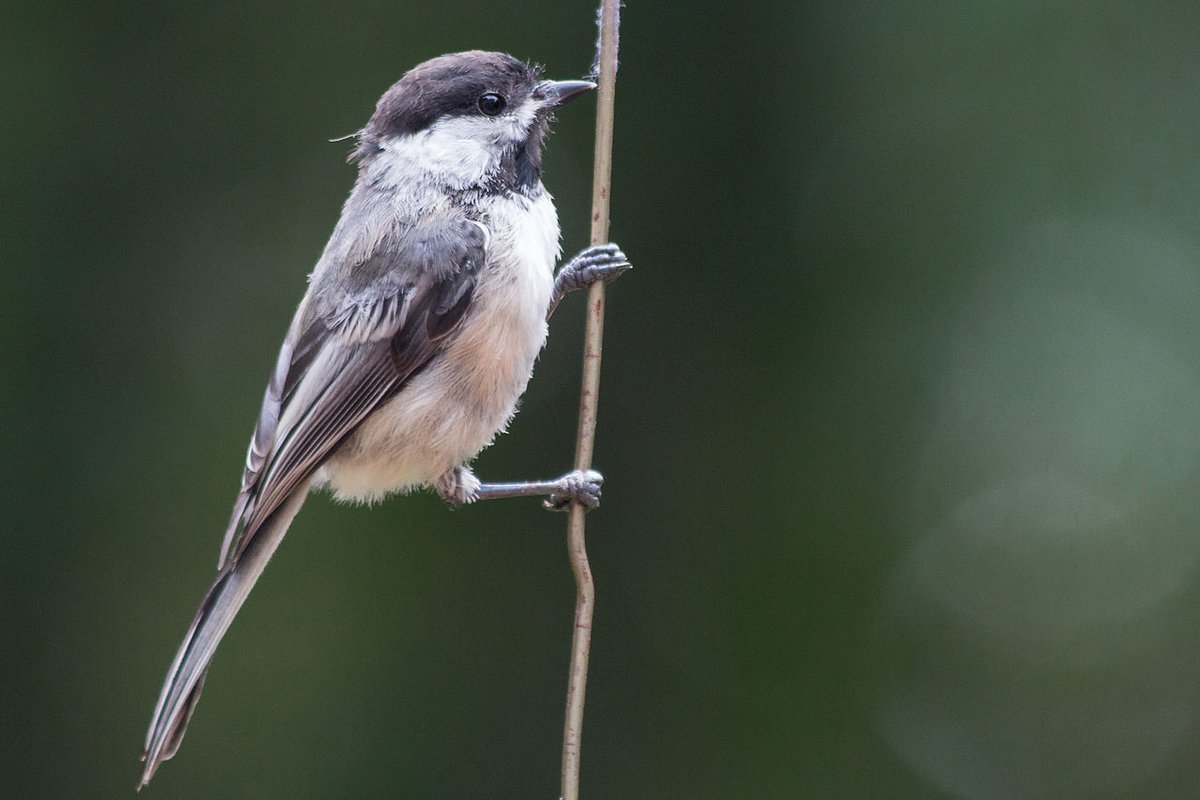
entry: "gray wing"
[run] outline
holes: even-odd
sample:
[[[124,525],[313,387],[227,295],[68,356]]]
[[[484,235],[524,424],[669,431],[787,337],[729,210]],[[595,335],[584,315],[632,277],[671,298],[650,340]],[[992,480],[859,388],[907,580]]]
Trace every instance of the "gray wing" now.
[[[218,575],[195,616],[164,682],[145,742],[142,786],[177,749],[198,698],[213,652],[293,520],[321,463],[371,412],[392,397],[438,353],[467,312],[485,256],[486,232],[481,226],[463,221],[470,229],[452,258],[437,269],[425,268],[407,242],[384,242],[372,256],[355,266],[353,273],[374,275],[365,285],[334,293],[339,302],[323,304],[312,286],[288,333],[270,381],[251,443],[242,484],[222,549]]]
[[[369,413],[390,398],[433,357],[468,309],[479,271],[485,259],[486,233],[481,226],[460,219],[453,238],[460,246],[441,250],[452,255],[452,264],[437,264],[428,256],[428,234],[414,242],[411,238],[395,242],[385,241],[375,255],[353,268],[353,278],[367,285],[354,286],[324,312],[300,310],[278,357],[250,443],[242,483],[224,539],[219,563],[223,566],[245,543],[247,533],[274,511],[296,486],[308,478],[326,457]]]

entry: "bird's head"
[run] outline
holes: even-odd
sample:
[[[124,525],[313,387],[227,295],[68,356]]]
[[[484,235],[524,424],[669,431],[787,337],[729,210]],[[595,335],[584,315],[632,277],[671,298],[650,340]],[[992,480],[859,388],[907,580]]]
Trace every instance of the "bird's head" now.
[[[540,184],[542,144],[555,109],[596,86],[588,81],[553,81],[541,79],[539,69],[504,53],[471,51],[440,56],[414,67],[382,95],[367,126],[360,133],[352,159],[384,181],[433,180],[448,188],[466,189],[483,184],[519,190]]]

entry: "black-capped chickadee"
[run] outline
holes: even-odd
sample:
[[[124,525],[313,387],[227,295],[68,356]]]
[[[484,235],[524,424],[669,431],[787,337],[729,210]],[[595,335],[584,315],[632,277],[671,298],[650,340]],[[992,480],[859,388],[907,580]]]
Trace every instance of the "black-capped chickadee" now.
[[[587,248],[554,275],[560,235],[555,208],[541,181],[541,150],[554,109],[594,87],[590,81],[543,81],[537,69],[506,54],[473,51],[440,56],[413,68],[381,97],[350,158],[359,175],[286,335],[251,440],[241,487],[221,549],[218,573],[170,667],[145,740],[143,786],[179,746],[215,649],[312,488],[328,487],[337,499],[371,501],[395,492],[430,486],[451,505],[495,497],[548,494],[551,507],[598,503],[601,479],[597,473],[570,473],[555,481],[482,485],[467,465],[510,421],[546,337],[548,317],[564,294],[599,280],[611,280],[630,266],[617,246]]]

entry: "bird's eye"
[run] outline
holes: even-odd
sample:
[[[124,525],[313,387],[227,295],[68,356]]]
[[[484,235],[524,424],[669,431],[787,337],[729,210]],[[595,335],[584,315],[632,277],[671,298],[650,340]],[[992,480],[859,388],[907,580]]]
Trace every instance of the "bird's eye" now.
[[[503,96],[496,93],[489,92],[482,95],[478,101],[478,106],[481,112],[489,116],[497,116],[506,108],[506,101]]]

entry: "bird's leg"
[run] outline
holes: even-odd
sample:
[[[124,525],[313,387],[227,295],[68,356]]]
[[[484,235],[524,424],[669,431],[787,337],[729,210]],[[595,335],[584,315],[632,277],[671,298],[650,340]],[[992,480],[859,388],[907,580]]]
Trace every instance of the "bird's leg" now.
[[[547,495],[544,505],[548,510],[565,510],[576,500],[589,510],[597,506],[600,501],[603,478],[599,472],[592,470],[583,471],[577,470],[568,473],[555,480],[488,484],[481,483],[467,466],[461,466],[448,471],[437,481],[435,488],[439,496],[450,505],[459,506],[481,500],[515,497]]]
[[[555,278],[552,296],[546,317],[550,318],[560,301],[571,292],[584,288],[598,281],[611,281],[633,267],[616,244],[610,243],[586,248],[561,267]]]

